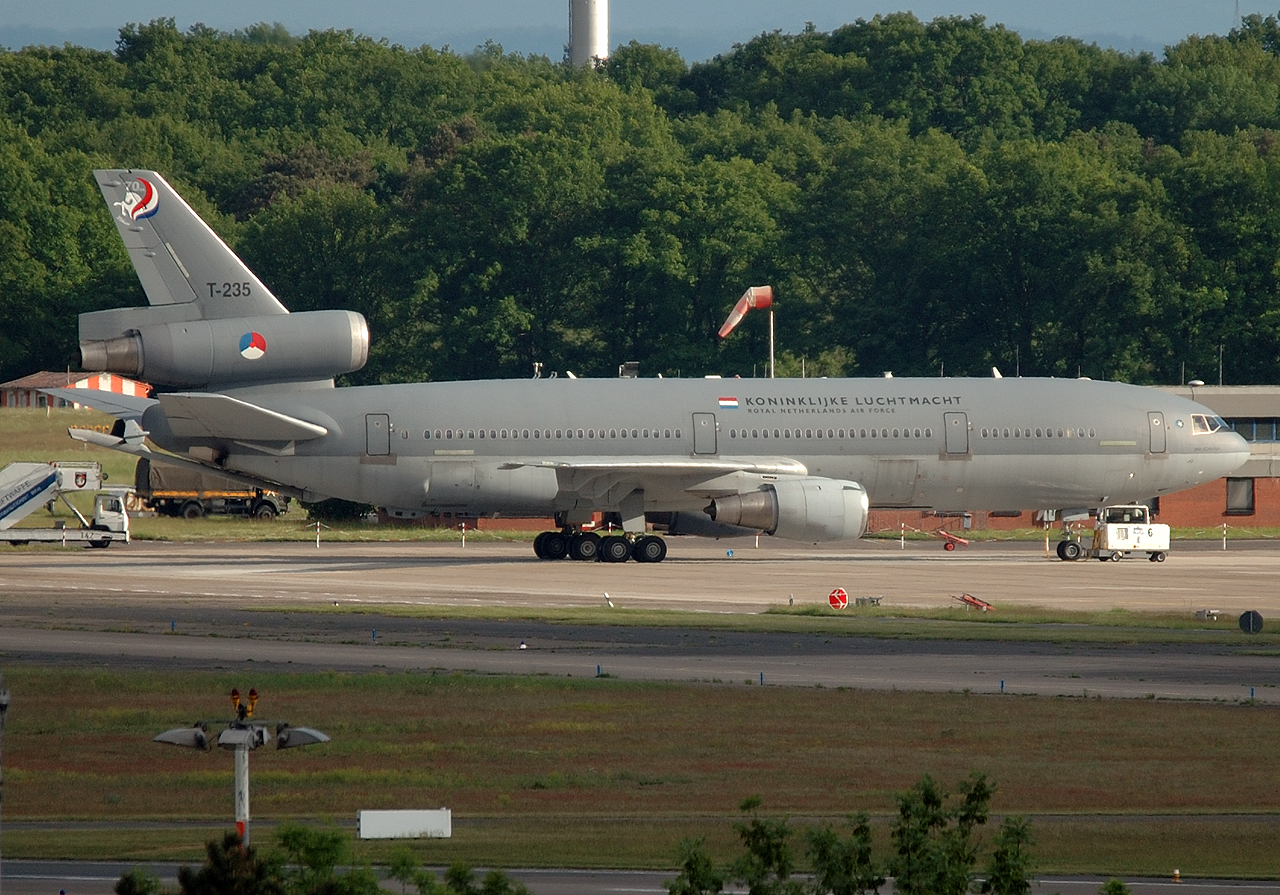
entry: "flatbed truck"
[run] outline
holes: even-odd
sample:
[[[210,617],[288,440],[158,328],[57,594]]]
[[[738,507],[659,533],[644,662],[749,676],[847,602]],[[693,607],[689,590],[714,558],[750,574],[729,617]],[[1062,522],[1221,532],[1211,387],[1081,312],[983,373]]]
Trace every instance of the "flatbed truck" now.
[[[161,463],[153,463],[147,458],[141,458],[136,465],[134,491],[142,506],[162,515],[195,519],[214,514],[238,515],[269,522],[288,509],[289,497],[268,490],[247,486],[240,482],[217,474]]]

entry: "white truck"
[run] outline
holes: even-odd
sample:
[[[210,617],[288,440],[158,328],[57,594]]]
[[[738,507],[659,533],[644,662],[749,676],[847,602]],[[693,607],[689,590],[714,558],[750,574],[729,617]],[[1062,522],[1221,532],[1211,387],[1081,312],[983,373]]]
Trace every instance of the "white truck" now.
[[[15,545],[37,542],[66,544],[77,543],[104,549],[114,541],[129,542],[128,518],[122,493],[96,493],[92,519],[87,519],[67,498],[68,494],[82,492],[102,492],[103,476],[100,463],[93,462],[57,461],[53,462],[15,462],[0,470],[0,539]],[[80,528],[68,528],[60,520],[53,528],[14,527],[40,507],[53,504],[60,497],[80,521]]]
[[[1107,506],[1098,511],[1091,535],[1091,544],[1087,549],[1079,540],[1071,539],[1060,541],[1056,550],[1060,559],[1071,561],[1087,556],[1104,561],[1118,561],[1128,554],[1145,552],[1151,562],[1164,562],[1170,547],[1170,529],[1169,525],[1151,522],[1151,509],[1143,504]]]

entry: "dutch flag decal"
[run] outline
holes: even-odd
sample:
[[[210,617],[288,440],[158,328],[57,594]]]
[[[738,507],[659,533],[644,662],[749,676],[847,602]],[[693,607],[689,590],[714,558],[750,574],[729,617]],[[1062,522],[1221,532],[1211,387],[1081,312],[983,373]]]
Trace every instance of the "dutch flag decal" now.
[[[721,408],[733,409],[737,409],[739,405],[738,399],[735,397],[719,397],[718,401]]]

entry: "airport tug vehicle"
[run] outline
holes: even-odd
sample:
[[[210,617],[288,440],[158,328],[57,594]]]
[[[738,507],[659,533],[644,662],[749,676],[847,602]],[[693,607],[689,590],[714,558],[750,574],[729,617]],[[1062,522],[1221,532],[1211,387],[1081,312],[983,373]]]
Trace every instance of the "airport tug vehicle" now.
[[[1118,561],[1128,554],[1145,552],[1150,562],[1164,562],[1170,547],[1170,530],[1169,525],[1151,522],[1151,509],[1143,504],[1107,506],[1098,511],[1090,537],[1090,543],[1087,548],[1079,538],[1068,537],[1057,544],[1057,556],[1064,561],[1072,561],[1084,558],[1095,558],[1101,561]]]

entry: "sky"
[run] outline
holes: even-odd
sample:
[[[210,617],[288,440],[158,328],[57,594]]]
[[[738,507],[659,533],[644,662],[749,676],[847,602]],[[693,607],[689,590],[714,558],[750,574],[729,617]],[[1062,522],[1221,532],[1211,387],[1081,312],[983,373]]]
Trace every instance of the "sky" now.
[[[610,0],[610,45],[615,46],[634,40],[677,48],[687,61],[705,60],[765,31],[799,32],[810,21],[822,32],[879,13],[909,10],[925,21],[940,16],[979,14],[1033,39],[1067,35],[1124,50],[1159,51],[1191,34],[1225,34],[1234,26],[1237,12],[1275,14],[1280,4],[1262,9],[1243,0],[916,0]],[[0,1],[0,46],[16,49],[29,44],[72,44],[112,50],[121,25],[172,16],[181,30],[198,23],[229,31],[261,22],[280,22],[296,34],[312,29],[346,29],[413,48],[425,44],[467,52],[491,39],[508,51],[562,58],[568,35],[568,0],[361,0],[221,0],[216,4],[201,0],[75,0]]]

